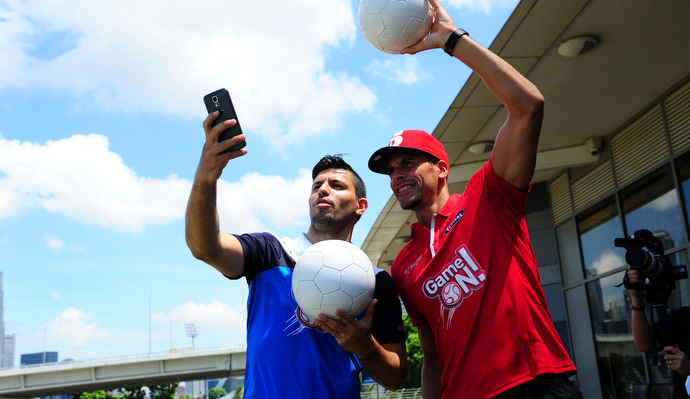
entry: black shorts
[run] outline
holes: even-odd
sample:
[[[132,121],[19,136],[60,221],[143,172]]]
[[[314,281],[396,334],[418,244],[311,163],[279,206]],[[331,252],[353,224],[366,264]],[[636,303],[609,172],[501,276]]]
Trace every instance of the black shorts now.
[[[512,388],[502,393],[495,397],[497,399],[583,399],[582,394],[572,381],[571,382],[565,374],[542,374],[532,380]]]

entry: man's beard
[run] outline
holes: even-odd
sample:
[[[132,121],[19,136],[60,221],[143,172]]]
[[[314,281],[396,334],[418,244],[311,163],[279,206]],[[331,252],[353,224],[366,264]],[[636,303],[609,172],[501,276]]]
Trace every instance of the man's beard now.
[[[344,225],[349,221],[349,218],[337,214],[317,212],[316,214],[312,215],[311,220],[311,224],[319,230],[322,231],[326,231],[334,229],[334,227]]]
[[[412,210],[418,206],[421,202],[422,200],[420,195],[416,195],[411,198],[408,198],[406,203],[404,205],[403,202],[398,197],[398,200],[399,204],[403,210]]]

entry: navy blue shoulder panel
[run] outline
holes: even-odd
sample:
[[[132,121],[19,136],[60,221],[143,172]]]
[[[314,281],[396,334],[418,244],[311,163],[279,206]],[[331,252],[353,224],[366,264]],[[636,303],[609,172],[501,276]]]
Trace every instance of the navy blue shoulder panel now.
[[[287,253],[276,236],[270,233],[265,232],[263,233],[256,233],[239,235],[235,235],[242,245],[244,256],[244,268],[243,275],[246,279],[248,284],[259,274],[264,271],[279,266],[290,268],[294,268],[295,262],[293,258]]]

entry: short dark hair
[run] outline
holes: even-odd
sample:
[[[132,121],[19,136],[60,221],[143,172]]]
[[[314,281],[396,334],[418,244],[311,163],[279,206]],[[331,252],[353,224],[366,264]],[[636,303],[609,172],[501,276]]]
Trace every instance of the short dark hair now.
[[[314,167],[312,171],[312,177],[313,181],[322,171],[330,169],[340,169],[350,171],[353,177],[353,181],[355,188],[355,192],[357,199],[366,198],[366,190],[364,182],[361,178],[346,161],[342,158],[342,154],[336,154],[334,155],[327,155],[321,158]]]

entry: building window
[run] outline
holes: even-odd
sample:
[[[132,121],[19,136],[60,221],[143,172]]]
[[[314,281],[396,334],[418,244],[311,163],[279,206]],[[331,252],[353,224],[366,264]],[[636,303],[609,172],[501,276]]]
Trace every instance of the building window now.
[[[603,396],[608,397],[630,398],[633,385],[646,383],[644,359],[641,353],[637,351],[634,345],[630,320],[631,314],[628,296],[623,288],[618,286],[623,279],[623,271],[587,283],[587,293],[597,352],[597,360]]]
[[[615,238],[623,236],[620,219],[614,196],[609,198],[579,215],[577,219],[584,266],[587,278],[595,277],[621,266],[624,253],[624,249],[613,246]]]
[[[683,219],[678,199],[678,194],[675,188],[670,166],[664,166],[643,178],[621,192],[622,206],[629,236],[641,229],[649,230],[662,241],[666,251],[686,242]]]
[[[632,398],[634,387],[649,384],[671,384],[670,376],[663,361],[663,353],[659,354],[660,361],[657,366],[651,363],[652,356],[638,351],[634,345],[631,322],[631,302],[629,294],[621,284],[626,267],[625,249],[613,245],[615,238],[632,235],[636,231],[643,229],[651,231],[663,243],[664,251],[674,265],[687,264],[687,242],[685,214],[680,198],[687,199],[690,194],[690,156],[679,159],[677,163],[682,192],[677,189],[671,165],[666,165],[648,174],[622,190],[579,215],[577,219],[582,255],[589,308],[595,340],[600,381],[604,397]],[[656,303],[666,303],[670,309],[689,305],[688,280],[676,274],[663,279],[672,281],[675,288],[662,294],[655,293],[656,287],[651,283],[646,286],[647,293],[655,295]],[[623,217],[619,216],[618,209],[622,211]]]

